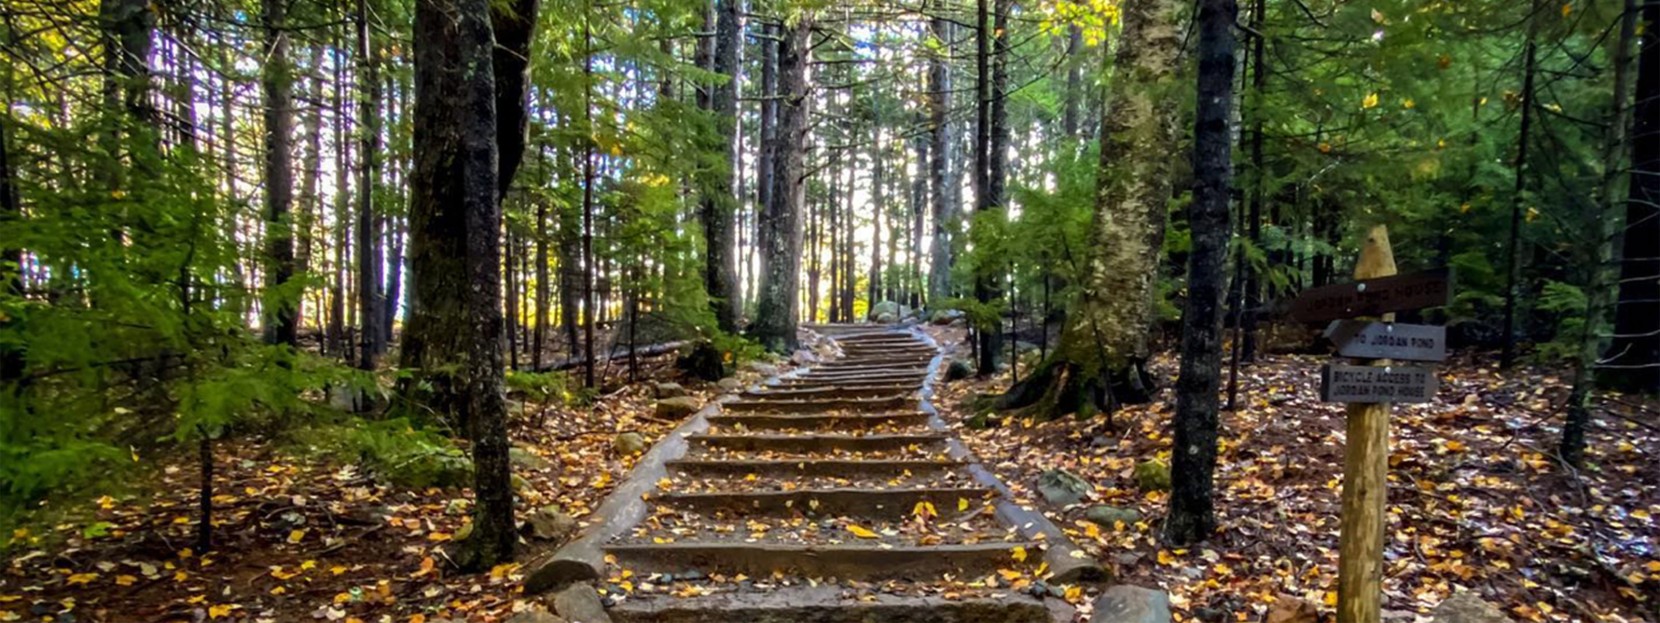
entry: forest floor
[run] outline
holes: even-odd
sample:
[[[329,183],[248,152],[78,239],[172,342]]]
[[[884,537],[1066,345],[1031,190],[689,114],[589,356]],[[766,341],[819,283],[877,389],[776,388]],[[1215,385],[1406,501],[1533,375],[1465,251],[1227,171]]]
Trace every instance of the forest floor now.
[[[522,595],[522,565],[504,565],[482,574],[460,574],[445,552],[467,522],[471,495],[457,489],[406,490],[381,485],[353,466],[302,459],[291,446],[255,438],[221,442],[216,452],[216,547],[210,552],[193,551],[199,471],[190,453],[154,458],[160,464],[147,479],[124,488],[129,492],[101,497],[83,509],[59,509],[67,519],[49,528],[20,529],[10,536],[11,556],[0,568],[0,621],[315,621],[420,623],[445,618],[498,622],[530,607],[531,599]],[[640,432],[648,446],[679,423],[655,418],[651,383],[639,383],[598,398],[592,407],[530,407],[511,424],[513,442],[523,456],[514,468],[524,512],[550,505],[583,522],[640,456],[619,454],[613,441],[620,432]],[[532,540],[521,561],[558,543]],[[717,392],[713,386],[688,384],[694,395],[704,399]]]
[[[65,518],[56,525],[17,531],[0,573],[0,621],[318,621],[420,623],[446,618],[499,622],[535,603],[522,593],[523,567],[508,564],[483,574],[458,574],[443,551],[465,524],[470,497],[455,489],[402,490],[380,485],[354,467],[301,459],[281,444],[247,438],[221,443],[216,452],[218,525],[215,551],[192,551],[198,473],[192,456],[133,457],[158,463],[150,478],[76,509],[56,509]],[[1550,458],[1566,386],[1558,373],[1535,369],[1499,376],[1488,358],[1465,356],[1444,365],[1438,402],[1397,408],[1392,424],[1385,620],[1414,623],[1458,587],[1474,590],[1519,621],[1660,621],[1660,527],[1653,522],[1660,513],[1660,417],[1616,402],[1594,430],[1588,469],[1566,474]],[[1319,356],[1268,355],[1241,373],[1240,410],[1223,414],[1223,447],[1216,476],[1220,530],[1207,543],[1187,549],[1164,549],[1155,538],[1168,494],[1138,491],[1133,466],[1147,458],[1168,458],[1172,392],[1103,420],[1008,424],[998,428],[958,432],[1030,508],[1042,508],[1125,582],[1168,589],[1179,621],[1313,623],[1304,606],[1329,619],[1335,584],[1344,412],[1315,400]],[[599,398],[591,408],[551,408],[514,420],[515,445],[543,460],[516,470],[528,509],[551,505],[582,521],[637,460],[614,449],[615,434],[633,430],[652,443],[677,423],[655,419],[649,384],[637,384]],[[1046,508],[1035,492],[1036,476],[1048,469],[1068,469],[1094,485],[1090,501],[1066,508]],[[935,402],[954,425],[962,423],[968,398],[1008,387],[1008,375],[942,384]],[[1096,503],[1135,509],[1143,519],[1121,531],[1084,522],[1085,510]],[[1172,355],[1159,355],[1153,369],[1168,387],[1176,369]],[[964,347],[960,329],[928,327],[946,346]],[[687,384],[702,398],[715,389]]]
[[[1435,403],[1395,407],[1391,426],[1385,585],[1385,621],[1424,621],[1432,608],[1455,590],[1471,589],[1518,621],[1660,621],[1660,462],[1660,417],[1653,408],[1612,401],[1592,433],[1587,469],[1567,473],[1552,460],[1567,385],[1556,370],[1530,369],[1500,375],[1492,357],[1464,355],[1441,365],[1441,388]],[[1163,548],[1156,539],[1169,494],[1139,491],[1133,471],[1137,463],[1154,457],[1168,462],[1174,394],[1167,388],[1152,403],[1123,409],[1107,420],[1010,423],[978,431],[962,425],[972,396],[1007,389],[1010,375],[944,384],[936,402],[969,445],[1014,491],[1022,504],[1043,510],[1125,582],[1169,590],[1178,620],[1312,623],[1311,609],[1323,619],[1334,615],[1345,417],[1342,406],[1317,401],[1318,367],[1327,357],[1269,354],[1241,370],[1238,411],[1222,413],[1222,447],[1215,476],[1219,531],[1200,546],[1182,549]],[[1094,485],[1093,499],[1065,508],[1047,507],[1036,491],[1037,476],[1049,469],[1067,469]],[[1120,532],[1084,521],[1086,508],[1099,503],[1138,511],[1142,519]],[[1177,362],[1167,352],[1157,357],[1152,368],[1166,388],[1173,385]],[[962,344],[961,329],[929,328],[945,344]]]

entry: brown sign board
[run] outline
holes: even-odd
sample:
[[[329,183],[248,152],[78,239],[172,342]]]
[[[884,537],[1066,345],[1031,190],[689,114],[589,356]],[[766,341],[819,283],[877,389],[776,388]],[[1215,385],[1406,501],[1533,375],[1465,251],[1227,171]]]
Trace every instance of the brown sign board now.
[[[1326,364],[1321,367],[1321,401],[1326,402],[1353,403],[1399,403],[1430,402],[1438,389],[1438,380],[1432,369],[1416,366],[1359,366],[1339,364]]]
[[[1321,322],[1448,305],[1451,289],[1450,273],[1446,268],[1434,270],[1326,286],[1304,290],[1291,302],[1290,313],[1293,319],[1304,322]]]
[[[1447,356],[1445,327],[1441,326],[1349,320],[1336,320],[1329,325],[1324,334],[1337,346],[1339,356],[1369,359],[1392,359],[1416,361],[1444,361]]]

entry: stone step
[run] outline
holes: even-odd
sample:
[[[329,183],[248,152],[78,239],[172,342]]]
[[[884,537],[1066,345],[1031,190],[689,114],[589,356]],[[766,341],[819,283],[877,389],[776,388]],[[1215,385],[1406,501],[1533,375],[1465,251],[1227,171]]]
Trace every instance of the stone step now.
[[[863,398],[910,394],[920,389],[917,383],[887,383],[885,384],[830,384],[814,387],[763,387],[758,391],[753,390],[744,392],[740,396],[745,399],[806,399],[829,398]]]
[[[900,580],[931,580],[947,575],[963,578],[976,578],[995,573],[1000,569],[1023,569],[1039,560],[1036,544],[1029,542],[991,542],[975,544],[947,544],[923,546],[885,546],[856,543],[804,545],[684,541],[658,544],[613,544],[604,548],[622,568],[631,570],[637,575],[656,573],[680,574],[689,572],[734,574],[741,573],[755,577],[767,577],[777,572],[800,578],[834,578],[867,581]],[[1033,553],[1025,563],[1015,563],[1011,551],[1017,545]]]
[[[751,474],[765,474],[783,476],[822,477],[835,476],[852,478],[875,476],[897,476],[907,471],[918,475],[961,470],[966,464],[960,461],[813,459],[796,461],[788,460],[679,460],[666,462],[668,469],[673,473],[703,477],[726,476],[742,477]]]
[[[850,415],[838,414],[814,414],[802,415],[780,414],[745,414],[710,416],[708,420],[712,427],[725,431],[739,426],[752,430],[784,430],[807,431],[840,430],[861,430],[885,425],[898,426],[926,426],[929,415],[921,412],[887,413]]]
[[[802,413],[814,413],[843,410],[857,412],[888,411],[917,406],[917,399],[907,393],[865,398],[784,399],[760,398],[751,398],[729,401],[722,404],[722,411],[726,413],[779,412]]]
[[[813,367],[812,371],[822,372],[827,371],[846,371],[889,368],[903,368],[926,367],[933,357],[909,355],[889,356],[884,355],[853,358],[845,358],[829,361]]]
[[[833,378],[810,375],[780,379],[776,387],[782,389],[806,389],[836,386],[854,387],[891,386],[897,385],[918,388],[925,377],[925,370],[895,374],[871,375],[854,375],[843,378]]]
[[[703,513],[723,511],[748,515],[786,515],[799,514],[890,520],[901,520],[911,515],[919,502],[930,502],[945,521],[961,514],[957,510],[959,500],[968,499],[976,511],[982,506],[978,503],[993,492],[989,489],[969,487],[943,488],[891,489],[860,489],[850,488],[698,493],[667,493],[656,496],[653,500],[666,506]]]
[[[938,349],[918,341],[896,341],[894,342],[861,342],[841,345],[841,349],[845,356],[852,357],[872,355],[879,356],[900,354],[905,355],[924,355],[931,356],[938,353]]]
[[[947,437],[941,433],[922,434],[868,435],[787,435],[781,434],[751,435],[701,434],[686,437],[693,448],[719,448],[737,451],[757,452],[762,451],[809,453],[841,451],[852,452],[879,452],[902,449],[912,445],[929,447],[943,445]]]
[[[820,381],[826,380],[839,381],[848,381],[866,379],[883,379],[896,378],[919,379],[927,374],[928,369],[926,365],[910,366],[894,366],[882,365],[877,367],[835,369],[815,368],[795,378],[801,380],[809,380]]]
[[[1070,622],[1073,616],[1069,608],[1052,609],[1044,601],[1020,591],[994,591],[952,599],[935,596],[894,595],[883,592],[853,595],[840,585],[798,586],[718,592],[694,597],[675,595],[633,595],[608,611],[614,623],[975,623],[1043,623]]]

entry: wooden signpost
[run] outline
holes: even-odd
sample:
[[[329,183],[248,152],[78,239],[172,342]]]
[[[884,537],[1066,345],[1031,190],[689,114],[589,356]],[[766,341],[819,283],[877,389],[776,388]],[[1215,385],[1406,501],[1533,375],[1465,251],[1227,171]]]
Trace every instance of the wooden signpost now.
[[[1446,355],[1444,327],[1393,323],[1394,312],[1446,305],[1451,291],[1450,275],[1445,269],[1397,276],[1386,226],[1376,226],[1369,233],[1354,271],[1355,282],[1307,289],[1291,303],[1291,317],[1304,322],[1333,321],[1325,333],[1337,347],[1339,356],[1357,358],[1360,365],[1332,363],[1321,366],[1321,401],[1347,403],[1346,452],[1343,476],[1337,623],[1379,623],[1381,616],[1383,560],[1388,460],[1388,422],[1391,402],[1430,402],[1437,391],[1437,379],[1433,368],[1393,364],[1392,360],[1443,361]],[[1361,316],[1376,316],[1378,321],[1356,320]]]

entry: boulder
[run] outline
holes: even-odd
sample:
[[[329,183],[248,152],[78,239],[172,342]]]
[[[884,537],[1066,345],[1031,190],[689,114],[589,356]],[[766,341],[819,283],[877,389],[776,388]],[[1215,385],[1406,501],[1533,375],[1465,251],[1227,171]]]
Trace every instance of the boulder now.
[[[564,619],[542,609],[537,609],[519,613],[506,620],[506,623],[569,623]]]
[[[1054,506],[1065,506],[1081,502],[1087,494],[1094,489],[1091,485],[1078,476],[1062,469],[1054,469],[1040,474],[1037,481],[1037,489],[1046,502]]]
[[[1169,491],[1171,487],[1171,478],[1169,465],[1156,459],[1151,459],[1138,464],[1134,470],[1134,476],[1138,486],[1143,492],[1162,491]]]
[[[1126,527],[1132,526],[1140,520],[1141,516],[1137,510],[1107,505],[1097,505],[1089,508],[1086,512],[1086,520],[1108,529],[1115,529],[1118,523],[1122,523]]]
[[[711,342],[703,341],[693,346],[691,350],[676,360],[676,367],[692,377],[711,382],[718,380],[727,375],[724,363],[724,355]]]
[[[1123,584],[1119,584],[1109,588],[1096,598],[1093,604],[1093,622],[1098,623],[1169,623],[1172,619],[1168,594],[1161,591]]]
[[[767,377],[775,376],[779,373],[779,369],[777,365],[761,361],[749,361],[744,364],[744,369]]]
[[[520,446],[512,446],[509,452],[510,464],[516,468],[537,471],[546,469],[552,465],[548,460]]]
[[[900,318],[908,313],[907,308],[896,301],[881,301],[872,306],[867,314],[867,319],[874,322],[889,324],[896,322]]]
[[[673,420],[681,419],[692,415],[702,406],[698,399],[688,396],[681,397],[662,399],[658,401],[655,411],[655,416],[662,419]]]
[[[621,455],[630,455],[639,453],[646,450],[647,444],[643,436],[635,432],[625,432],[619,434],[614,438],[613,447],[616,452]]]
[[[734,378],[722,378],[717,383],[717,387],[725,393],[736,393],[742,391],[745,387],[744,383]]]
[[[1456,592],[1438,605],[1430,614],[1434,623],[1511,623],[1511,619],[1495,606],[1483,600],[1472,591],[1462,590]]]
[[[929,316],[929,322],[936,325],[948,325],[964,317],[964,311],[953,309],[936,309]]]
[[[575,533],[579,527],[576,519],[565,513],[559,507],[550,505],[541,508],[531,514],[526,521],[526,531],[533,538],[552,541],[562,541]]]
[[[552,602],[556,613],[571,623],[612,623],[595,589],[585,583],[575,583],[553,595]]]
[[[967,361],[961,360],[953,360],[947,368],[945,379],[948,381],[955,381],[965,379],[973,375],[974,371],[972,366]]]
[[[656,384],[655,388],[655,395],[658,399],[683,397],[689,395],[688,391],[681,384],[670,382]]]

